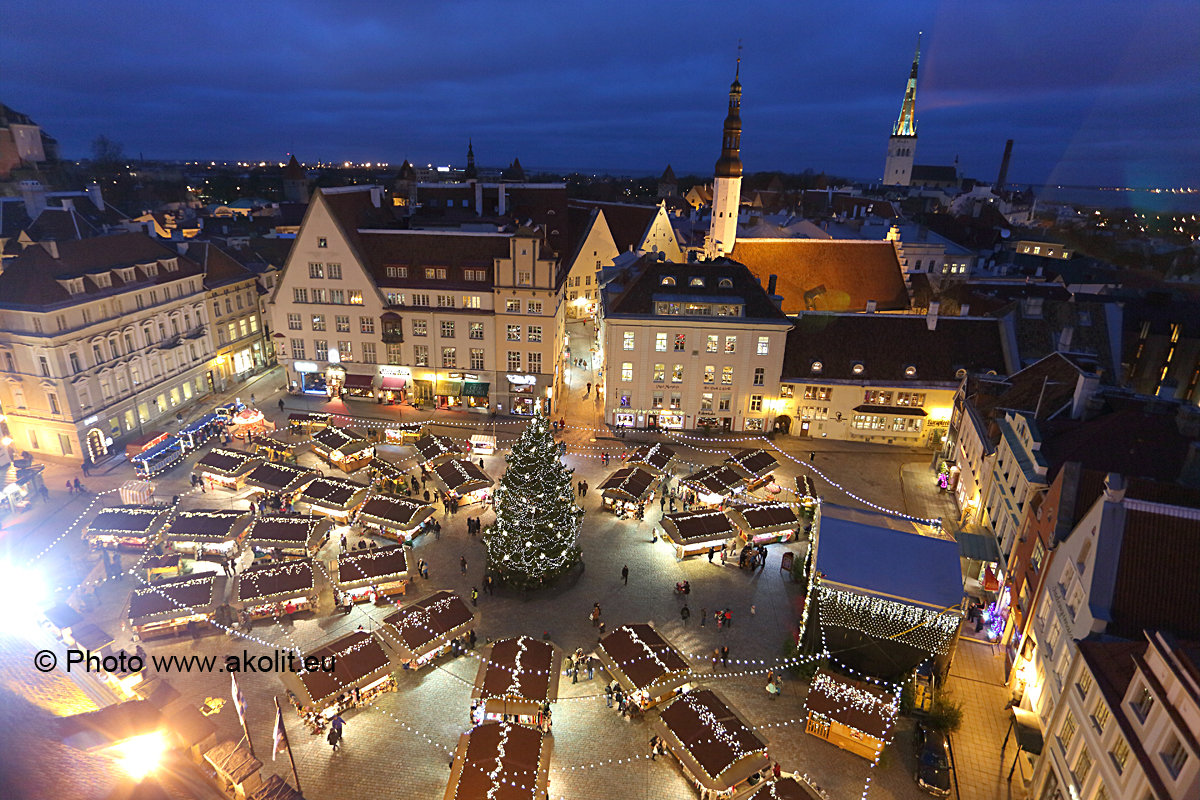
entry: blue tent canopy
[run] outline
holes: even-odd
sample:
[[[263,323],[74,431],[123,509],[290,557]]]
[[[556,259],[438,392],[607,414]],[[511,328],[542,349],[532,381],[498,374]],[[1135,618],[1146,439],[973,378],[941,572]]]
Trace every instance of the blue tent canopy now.
[[[181,435],[188,435],[193,434],[199,431],[205,426],[217,421],[218,417],[214,412],[203,416],[185,426],[180,432]]]
[[[134,456],[131,461],[151,461],[161,454],[173,449],[180,449],[181,441],[179,437],[172,435],[156,445]]]

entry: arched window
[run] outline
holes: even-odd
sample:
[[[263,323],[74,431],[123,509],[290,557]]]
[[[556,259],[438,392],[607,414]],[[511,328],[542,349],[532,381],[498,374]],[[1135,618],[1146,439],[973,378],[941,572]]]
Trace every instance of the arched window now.
[[[719,288],[733,288],[733,283],[731,279],[727,278],[722,278],[719,282]]]
[[[676,284],[675,278],[671,276],[664,276],[661,280],[661,285],[668,286],[672,286]]]

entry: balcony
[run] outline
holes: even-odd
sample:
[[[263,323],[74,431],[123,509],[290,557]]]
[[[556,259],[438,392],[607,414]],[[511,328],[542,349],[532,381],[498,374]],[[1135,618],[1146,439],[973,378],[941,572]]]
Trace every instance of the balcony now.
[[[382,334],[382,339],[384,343],[404,343],[404,338],[402,329],[396,328],[384,330]]]

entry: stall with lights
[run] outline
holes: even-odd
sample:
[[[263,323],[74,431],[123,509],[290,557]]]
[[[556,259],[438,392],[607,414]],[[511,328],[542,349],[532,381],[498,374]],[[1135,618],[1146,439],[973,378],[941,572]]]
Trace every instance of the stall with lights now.
[[[676,459],[676,452],[674,448],[661,444],[646,444],[636,448],[626,460],[626,464],[633,466],[644,466],[662,475],[668,474]]]
[[[547,795],[548,775],[553,739],[539,730],[523,725],[489,721],[475,727],[461,735],[450,766],[450,776],[443,800],[543,800]]]
[[[376,457],[367,466],[372,482],[372,486],[376,486],[383,491],[398,494],[410,495],[412,487],[410,478],[407,471],[399,465],[383,459],[377,451]]]
[[[392,673],[396,667],[388,650],[376,632],[359,630],[346,635],[321,647],[305,652],[305,658],[315,658],[317,663],[332,667],[331,672],[319,667],[311,671],[281,672],[280,677],[285,686],[295,697],[302,715],[319,715],[327,720],[350,708],[367,705],[382,693],[397,690]]]
[[[798,537],[799,531],[806,524],[806,519],[799,514],[796,507],[787,503],[759,503],[746,505],[738,505],[726,510],[726,514],[737,530],[738,535],[744,542],[758,544],[790,541]]]
[[[804,775],[793,774],[783,776],[779,779],[764,783],[757,787],[753,793],[744,800],[830,800],[829,795]]]
[[[897,695],[878,685],[856,680],[821,668],[815,673],[806,698],[805,731],[834,745],[871,761],[876,759],[885,745],[890,730],[899,710],[899,699]]]
[[[264,462],[261,458],[246,452],[213,447],[199,459],[192,471],[202,481],[207,488],[219,487],[233,491],[241,489],[250,473]]]
[[[165,553],[161,555],[148,555],[142,558],[139,562],[140,567],[145,573],[147,580],[151,581],[161,578],[181,574],[183,566],[183,559],[180,553]]]
[[[770,451],[763,449],[744,449],[727,458],[723,463],[732,469],[749,484],[748,488],[753,489],[764,484],[773,482],[773,472],[780,464]]]
[[[735,796],[769,774],[771,762],[767,752],[768,744],[715,691],[705,689],[679,695],[663,708],[658,718],[651,723],[695,789],[717,793],[718,797]]]
[[[601,483],[599,487],[602,499],[602,507],[622,517],[635,514],[639,506],[643,506],[654,498],[656,490],[662,481],[658,474],[638,466],[628,466],[616,471]]]
[[[130,599],[127,617],[129,625],[138,637],[143,640],[206,628],[213,617],[220,595],[217,590],[223,590],[223,578],[214,571],[166,579],[134,590]]]
[[[435,510],[431,504],[412,499],[385,495],[376,495],[369,498],[361,507],[355,521],[365,529],[380,536],[400,542],[408,542],[417,536],[423,523],[433,515]]]
[[[557,700],[562,654],[551,642],[524,636],[499,640],[483,649],[472,693],[472,720],[477,724],[486,720],[502,720],[537,726],[549,732],[551,721],[546,709]]]
[[[621,626],[600,639],[597,655],[604,667],[623,689],[627,697],[641,709],[645,710],[672,698],[687,686],[691,673],[690,666],[680,653],[648,622]]]
[[[185,453],[196,450],[203,444],[218,433],[222,424],[215,413],[205,415],[183,427],[178,434],[182,444],[182,448]]]
[[[254,435],[250,441],[250,446],[254,455],[268,462],[295,464],[297,460],[297,456],[309,443],[293,441],[294,434],[287,430],[278,430],[273,432]]]
[[[376,394],[373,384],[374,375],[347,372],[342,387],[342,398],[375,400]]]
[[[177,512],[164,530],[164,539],[173,551],[192,554],[198,560],[207,555],[215,555],[222,559],[232,557],[239,551],[244,534],[253,517],[248,510],[202,509]]]
[[[474,618],[470,609],[458,594],[443,590],[407,605],[385,618],[381,634],[405,668],[416,669],[428,664],[440,655],[463,646],[461,641],[472,629]]]
[[[102,509],[83,529],[83,537],[93,548],[145,550],[159,542],[161,527],[170,509],[166,506],[148,505],[123,505]]]
[[[739,473],[726,464],[718,464],[698,471],[684,481],[685,485],[695,491],[699,502],[708,506],[718,506],[730,498],[743,493],[746,489],[746,481]]]
[[[344,596],[348,596],[354,603],[366,601],[376,602],[381,598],[406,594],[408,579],[408,558],[405,546],[400,544],[364,550],[344,551],[330,565],[330,572],[334,576],[337,590]]]
[[[288,427],[292,432],[310,435],[327,427],[330,423],[331,415],[323,412],[298,412],[289,414],[288,419]]]
[[[438,482],[450,497],[458,499],[461,504],[485,503],[491,500],[493,480],[472,461],[462,460],[449,460],[435,466],[432,470]]]
[[[181,462],[185,457],[183,440],[178,436],[168,435],[153,445],[130,457],[130,461],[134,468],[135,475],[139,477],[151,477],[162,473]]]
[[[958,546],[954,540],[912,518],[823,504],[814,529],[813,553],[816,579],[809,600],[820,625],[809,625],[806,634],[813,645],[844,653],[841,660],[864,674],[893,674],[914,667],[932,655],[941,678],[949,668],[948,659],[962,622],[964,598]]]
[[[272,564],[263,564],[249,567],[238,576],[236,594],[238,604],[253,620],[265,618],[279,618],[314,608],[317,599],[313,563],[310,559],[298,559]]]
[[[421,456],[421,461],[431,466],[453,459],[462,457],[464,449],[453,440],[448,437],[430,434],[426,433],[412,443]]]
[[[375,456],[375,445],[360,432],[352,429],[330,426],[312,435],[312,451],[321,459],[347,473],[353,472],[367,465]]]
[[[738,531],[725,512],[717,510],[698,511],[667,514],[661,518],[660,523],[664,537],[675,549],[677,559],[700,555],[704,555],[715,547],[722,548],[729,540],[738,536]]]
[[[367,497],[369,487],[346,479],[321,477],[312,481],[298,494],[293,502],[296,511],[327,517],[340,524],[348,524],[351,518]]]
[[[244,545],[252,550],[256,558],[271,553],[276,553],[286,558],[307,558],[315,555],[330,537],[333,524],[328,518],[305,515],[262,515],[255,518],[247,530]]]
[[[260,463],[246,478],[245,484],[258,496],[268,496],[278,498],[283,502],[289,502],[309,483],[321,476],[317,471],[301,467],[276,463]]]

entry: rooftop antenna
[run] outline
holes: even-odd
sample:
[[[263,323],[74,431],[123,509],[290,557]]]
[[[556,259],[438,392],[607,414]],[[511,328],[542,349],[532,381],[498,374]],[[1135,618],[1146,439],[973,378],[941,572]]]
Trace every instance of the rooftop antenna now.
[[[735,71],[735,81],[740,75],[740,64],[742,49],[742,40],[743,39],[739,38],[738,43],[738,53]]]

